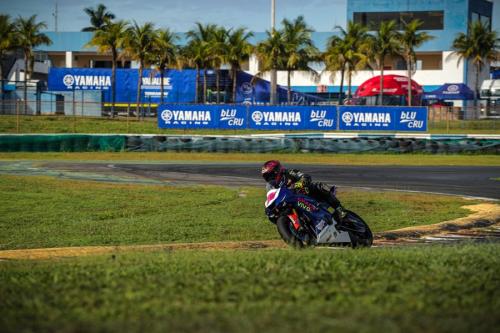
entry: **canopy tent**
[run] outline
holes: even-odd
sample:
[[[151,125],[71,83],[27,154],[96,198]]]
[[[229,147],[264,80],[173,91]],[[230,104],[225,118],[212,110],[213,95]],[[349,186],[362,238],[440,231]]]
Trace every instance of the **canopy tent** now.
[[[404,76],[396,75],[384,75],[383,84],[383,91],[384,95],[406,95],[408,91],[408,77]],[[358,88],[355,93],[355,97],[375,96],[380,93],[380,76],[375,76],[361,84]],[[412,94],[415,95],[421,94],[423,91],[422,87],[416,82],[413,80],[411,80],[411,86]]]
[[[460,83],[447,83],[435,90],[424,94],[423,99],[442,100],[470,100],[474,99],[474,93],[466,84]]]
[[[359,86],[354,95],[353,104],[364,105],[407,105],[408,85],[408,77],[399,75],[383,75],[383,93],[382,104],[379,100],[380,90],[380,75],[367,80]],[[420,105],[423,91],[422,87],[415,81],[411,79],[412,105]]]

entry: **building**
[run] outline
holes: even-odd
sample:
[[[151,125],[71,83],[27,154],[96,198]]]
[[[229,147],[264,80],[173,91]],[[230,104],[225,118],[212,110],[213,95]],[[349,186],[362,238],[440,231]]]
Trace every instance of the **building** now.
[[[482,0],[375,0],[347,0],[347,19],[364,24],[375,30],[382,20],[396,20],[399,24],[417,17],[424,22],[423,29],[435,37],[417,50],[416,72],[412,78],[427,91],[431,91],[446,83],[464,83],[473,88],[475,87],[474,67],[463,61],[459,62],[458,57],[452,53],[451,44],[458,33],[466,32],[469,23],[479,20],[491,23],[493,2]],[[110,67],[111,61],[110,56],[97,53],[96,49],[87,45],[93,33],[85,32],[47,32],[54,44],[38,48],[39,70],[41,74],[47,73],[49,67],[70,67],[97,68]],[[296,91],[334,97],[340,91],[340,74],[323,72],[321,66],[317,67],[319,79],[313,80],[309,73],[295,72],[292,77],[292,89]],[[400,58],[386,59],[385,74],[406,75],[406,63]],[[359,71],[352,78],[353,92],[361,83],[378,74],[378,69]],[[335,32],[314,32],[313,37],[316,46],[324,51],[328,39]],[[23,62],[18,60],[11,68],[9,80],[23,80]],[[249,63],[242,67],[248,73],[254,75],[260,71],[257,57],[251,56]],[[278,84],[286,86],[287,78],[286,72],[278,71]],[[127,59],[119,61],[119,67],[136,68],[136,64]],[[257,43],[265,38],[265,33],[255,33],[252,42]],[[488,77],[490,67],[486,66],[480,76],[480,82]],[[346,82],[344,82],[344,93],[346,88]],[[268,73],[264,78],[269,79]]]

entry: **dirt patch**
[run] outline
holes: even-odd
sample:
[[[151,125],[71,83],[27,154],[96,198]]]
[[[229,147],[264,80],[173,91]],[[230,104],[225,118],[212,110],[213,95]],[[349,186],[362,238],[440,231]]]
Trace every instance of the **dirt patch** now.
[[[500,223],[500,205],[491,203],[483,203],[479,204],[471,205],[461,207],[474,212],[468,216],[449,221],[445,221],[437,224],[409,227],[378,233],[375,236],[376,239],[381,239],[394,240],[402,238],[418,238],[426,235],[433,234],[451,232],[455,232],[462,229],[482,228],[494,225]]]
[[[92,255],[99,255],[111,253],[128,252],[128,251],[141,252],[187,250],[233,250],[252,249],[283,248],[287,246],[284,242],[276,240],[267,240],[267,241],[215,242],[193,243],[164,244],[146,245],[100,246],[67,247],[55,248],[30,249],[8,250],[0,251],[0,260],[15,260],[22,259],[39,260]]]
[[[463,207],[473,212],[468,216],[451,221],[447,221],[431,225],[404,228],[375,234],[374,246],[382,246],[405,245],[430,242],[434,239],[439,240],[455,240],[459,238],[477,239],[491,236],[500,237],[500,230],[491,227],[500,225],[500,204],[482,203]],[[128,251],[140,252],[188,250],[258,250],[274,248],[287,248],[286,244],[280,240],[267,240],[265,241],[239,241],[192,243],[141,245],[99,246],[69,247],[34,249],[4,250],[0,252],[0,260],[41,260],[92,255],[114,254]]]

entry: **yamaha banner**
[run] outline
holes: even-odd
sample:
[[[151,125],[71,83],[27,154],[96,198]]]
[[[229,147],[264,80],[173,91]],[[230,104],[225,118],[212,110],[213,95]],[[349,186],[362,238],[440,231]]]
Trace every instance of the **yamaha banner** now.
[[[247,127],[246,120],[247,110],[246,106],[222,105],[209,105],[197,104],[189,105],[167,104],[161,104],[158,109],[158,124],[159,128],[208,128],[231,129],[242,129]]]
[[[81,91],[90,90],[103,92],[103,98],[105,102],[111,102],[111,69],[107,68],[98,69],[94,68],[51,68],[49,72],[48,83],[48,89],[52,91]],[[166,70],[163,80],[164,97],[164,101],[169,102],[192,102],[195,97],[195,80],[196,74],[194,70]],[[116,69],[116,103],[136,103],[138,73],[138,69]],[[148,69],[143,71],[143,75],[141,79],[141,102],[145,103],[149,102],[156,103],[160,103],[161,89],[161,80],[159,71],[153,71]]]
[[[339,126],[339,130],[356,130],[354,131],[371,130],[398,131],[427,131],[427,107],[396,107],[374,106],[339,106],[339,117],[340,121]]]
[[[336,107],[332,106],[255,106],[253,105],[249,107],[249,128],[265,130],[292,130],[296,129],[305,130],[335,130],[337,113]]]

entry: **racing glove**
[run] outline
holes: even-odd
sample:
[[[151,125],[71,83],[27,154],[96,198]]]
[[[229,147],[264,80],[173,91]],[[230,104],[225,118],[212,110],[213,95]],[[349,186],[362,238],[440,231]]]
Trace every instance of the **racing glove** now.
[[[308,184],[305,184],[304,180],[301,180],[294,183],[294,189],[297,193],[306,194],[306,195],[309,194],[309,189],[307,185]]]

